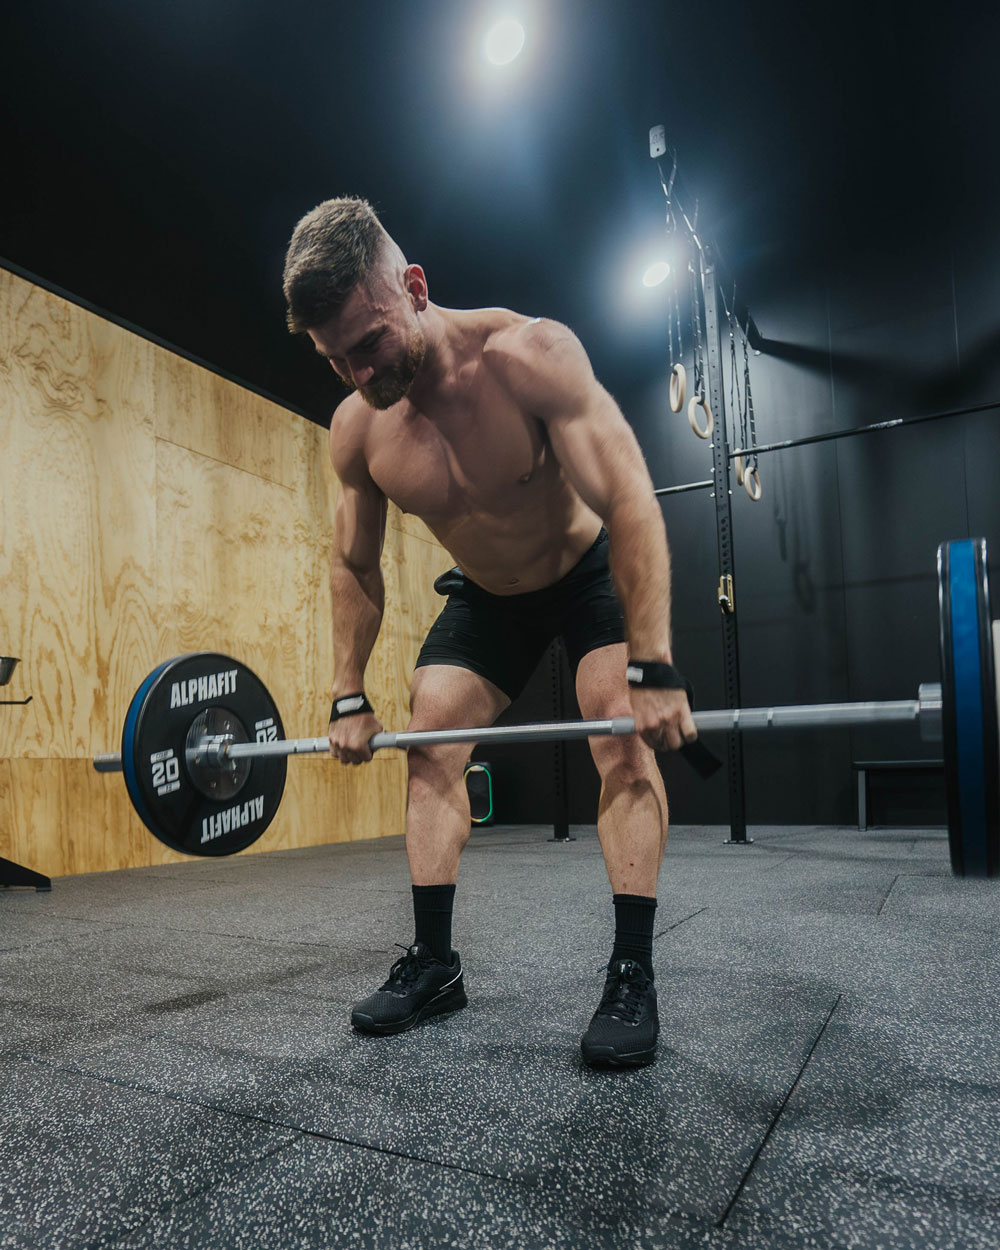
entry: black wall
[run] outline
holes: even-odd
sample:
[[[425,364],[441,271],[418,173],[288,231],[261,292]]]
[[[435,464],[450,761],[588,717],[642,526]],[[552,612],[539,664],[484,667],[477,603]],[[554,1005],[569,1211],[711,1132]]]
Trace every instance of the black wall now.
[[[1000,543],[1000,408],[982,413],[762,455],[763,500],[753,504],[733,480],[733,510],[742,702],[745,706],[915,697],[919,683],[939,679],[936,549],[942,540],[983,534],[988,540],[997,617]],[[823,286],[798,290],[790,282],[773,299],[747,297],[768,346],[750,367],[761,444],[1000,400],[1000,359],[996,301],[1000,271],[1000,242],[987,230],[935,233],[930,222],[924,232],[906,232],[845,256]],[[848,823],[856,819],[855,759],[920,759],[941,755],[911,726],[745,735],[747,815],[750,823]],[[694,682],[700,708],[724,704],[714,499],[704,491],[665,498],[663,510],[674,560],[674,659]],[[657,487],[710,478],[711,452],[667,406],[664,373],[619,398],[636,431]],[[550,748],[495,750],[499,820],[548,820],[553,807]],[[728,817],[726,771],[705,783],[673,756],[662,762],[674,821],[724,824]],[[570,745],[571,821],[595,820],[599,782],[584,746]],[[505,721],[554,716],[549,659]],[[875,820],[920,823],[907,782],[895,792],[882,786]],[[920,805],[927,824],[943,821],[943,783],[924,792]]]

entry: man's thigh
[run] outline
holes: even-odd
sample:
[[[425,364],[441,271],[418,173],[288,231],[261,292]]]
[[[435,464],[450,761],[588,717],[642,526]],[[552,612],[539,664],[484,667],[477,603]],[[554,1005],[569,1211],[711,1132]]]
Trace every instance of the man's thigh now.
[[[466,668],[447,664],[427,664],[415,669],[411,690],[411,718],[408,729],[466,728],[489,726],[511,702],[505,693],[485,677]]]
[[[577,668],[576,687],[578,701],[583,719],[606,719],[632,716],[631,700],[626,676],[627,660],[627,645],[623,642],[592,649],[582,657]]]

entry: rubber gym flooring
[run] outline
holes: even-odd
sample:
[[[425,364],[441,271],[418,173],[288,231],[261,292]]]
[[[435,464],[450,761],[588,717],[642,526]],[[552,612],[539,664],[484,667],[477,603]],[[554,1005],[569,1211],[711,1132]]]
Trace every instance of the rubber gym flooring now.
[[[548,828],[477,829],[462,861],[455,930],[471,1002],[467,1010],[394,1038],[359,1037],[348,1026],[349,1004],[381,982],[411,930],[408,875],[400,838],[56,880],[51,895],[0,891],[0,1247],[440,1247],[842,1247],[995,1249],[1000,1240],[999,884],[953,879],[943,831],[755,828],[753,847],[725,847],[721,828],[672,829],[661,885],[655,948],[661,1019],[659,1063],[640,1072],[594,1072],[580,1065],[578,1041],[600,996],[613,913],[595,829],[577,828],[573,844],[548,843]]]

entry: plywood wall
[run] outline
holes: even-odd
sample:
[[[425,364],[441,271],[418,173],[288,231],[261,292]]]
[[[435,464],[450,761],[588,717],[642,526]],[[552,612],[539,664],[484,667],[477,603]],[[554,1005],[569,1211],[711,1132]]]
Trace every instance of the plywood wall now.
[[[22,657],[4,698],[33,697],[27,707],[0,707],[0,855],[51,876],[171,862],[181,858],[152,839],[130,808],[120,776],[95,774],[91,755],[118,747],[124,714],[136,687],[159,661],[182,652],[205,649],[231,654],[255,670],[273,693],[290,735],[311,736],[325,732],[332,661],[327,571],[336,481],[329,464],[326,430],[6,271],[0,272],[0,653]],[[387,751],[363,768],[349,769],[326,759],[293,761],[280,813],[252,852],[401,833],[405,792],[404,759]],[[387,591],[386,620],[369,669],[368,692],[388,729],[405,724],[410,672],[423,636],[441,604],[430,585],[450,560],[422,525],[390,509],[383,565]]]

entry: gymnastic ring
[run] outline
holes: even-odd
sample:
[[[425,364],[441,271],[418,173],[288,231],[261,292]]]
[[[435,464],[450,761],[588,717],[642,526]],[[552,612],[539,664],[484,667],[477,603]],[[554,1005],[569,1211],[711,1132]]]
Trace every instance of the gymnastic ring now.
[[[695,396],[690,400],[687,411],[689,423],[692,429],[699,438],[708,439],[712,436],[714,425],[714,420],[707,402],[703,396]],[[697,414],[699,408],[704,411],[706,418],[705,427],[699,426]]]
[[[669,401],[672,412],[678,413],[683,410],[686,396],[686,370],[682,364],[674,364],[671,369],[669,388]]]
[[[762,487],[758,468],[754,467],[746,472],[743,484],[747,494],[752,501],[756,502],[760,500],[762,496]]]
[[[734,459],[735,470],[737,481],[739,485],[744,485],[745,477],[745,470],[744,461],[742,456],[736,456]]]

